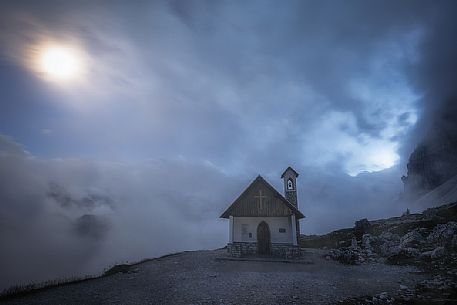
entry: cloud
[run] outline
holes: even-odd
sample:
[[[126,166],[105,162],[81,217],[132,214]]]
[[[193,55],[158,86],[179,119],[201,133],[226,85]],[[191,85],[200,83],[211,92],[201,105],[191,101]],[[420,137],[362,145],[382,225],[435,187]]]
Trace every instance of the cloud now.
[[[180,162],[153,161],[132,165],[64,159],[39,159],[23,151],[21,146],[2,136],[0,140],[0,166],[2,170],[0,176],[0,239],[3,246],[0,255],[2,274],[0,288],[17,283],[96,273],[113,263],[128,260],[137,260],[180,250],[218,247],[224,245],[226,232],[225,223],[217,217],[231,197],[231,192],[240,182],[227,177],[207,166]]]
[[[242,191],[255,176],[226,175],[209,163],[193,163],[183,160],[154,160],[131,164],[74,159],[42,159],[25,152],[22,146],[8,138],[0,136],[0,240],[3,246],[0,256],[0,268],[2,272],[0,288],[5,288],[14,284],[80,275],[95,274],[111,264],[128,260],[133,261],[182,250],[209,249],[224,246],[227,241],[227,223],[218,217]],[[301,209],[308,218],[302,222],[302,230],[307,233],[322,233],[344,226],[351,226],[355,219],[397,213],[402,206],[398,204],[398,183],[387,182],[386,176],[392,179],[398,172],[376,176],[341,179],[340,175],[313,172],[312,168],[302,168],[298,186]],[[279,172],[274,175],[264,175],[278,190],[282,189]]]
[[[456,10],[457,5],[454,1],[443,2],[443,5],[434,7],[432,11],[426,38],[421,41],[420,48],[420,60],[414,67],[409,75],[417,91],[421,91],[421,115],[418,123],[418,127],[409,144],[412,146],[421,142],[427,143],[444,138],[453,138],[457,130],[457,115],[456,102],[457,93],[455,85],[457,78],[457,57],[455,56],[457,49],[457,44],[453,38],[457,33],[457,25],[453,18],[452,12]]]
[[[309,130],[303,137],[302,143],[305,143],[302,148],[305,165],[316,167],[324,167],[330,164],[343,164],[342,169],[351,176],[355,176],[362,172],[374,172],[389,168],[395,165],[399,158],[397,151],[397,143],[388,138],[372,138],[368,134],[362,133],[357,129],[356,119],[352,113],[333,112],[321,117],[318,123]],[[331,138],[326,135],[333,135]]]
[[[371,142],[383,148],[394,161],[400,141],[414,124],[414,119],[402,121],[402,126],[396,123],[407,112],[416,117],[418,97],[405,77],[408,66],[417,61],[419,44],[424,34],[423,25],[416,23],[423,11],[404,19],[408,6],[399,5],[392,13],[393,3],[379,8],[376,14],[365,4],[321,6],[296,2],[278,8],[274,2],[237,5],[229,2],[212,3],[191,1],[187,5],[160,1],[154,3],[131,6],[119,3],[105,6],[86,3],[76,6],[41,3],[39,12],[35,4],[10,4],[4,17],[10,28],[0,39],[12,48],[3,50],[21,64],[27,66],[23,52],[44,40],[74,44],[87,54],[87,81],[63,88],[49,88],[59,93],[56,102],[66,104],[71,109],[62,125],[48,128],[72,136],[84,153],[95,157],[125,160],[184,156],[191,160],[208,160],[227,173],[254,172],[260,169],[268,171],[289,162],[307,164],[312,161],[302,155],[302,147],[311,145],[302,141],[311,137],[314,129],[325,128],[325,123],[318,119],[346,112],[354,129],[351,133],[336,133],[331,129],[323,136],[341,143],[346,139],[352,143]],[[349,158],[340,159],[349,174],[379,170],[392,165],[385,158],[371,157],[354,162]],[[372,154],[375,149],[366,149],[366,145],[352,145],[355,155]],[[332,160],[346,153],[343,148],[326,151]],[[53,145],[60,145],[61,137],[55,136]],[[258,13],[258,5],[264,8]]]

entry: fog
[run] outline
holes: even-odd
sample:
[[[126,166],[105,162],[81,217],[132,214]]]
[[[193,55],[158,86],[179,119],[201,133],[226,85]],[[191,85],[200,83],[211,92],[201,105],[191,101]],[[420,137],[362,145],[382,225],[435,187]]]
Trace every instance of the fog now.
[[[455,1],[389,1],[314,2],[291,1],[286,4],[264,1],[157,1],[135,5],[122,2],[3,1],[0,5],[0,242],[0,289],[19,283],[99,273],[116,262],[135,261],[177,251],[223,247],[227,240],[227,222],[218,217],[259,173],[282,192],[281,172],[290,165],[300,173],[297,184],[300,209],[306,217],[301,223],[302,234],[320,234],[351,225],[358,219],[397,216],[406,210],[418,211],[428,204],[416,205],[404,198],[401,177],[405,173],[409,156],[417,145],[456,137],[456,48]],[[74,47],[83,53],[81,78],[65,84],[48,80],[36,68],[34,62],[42,44],[51,42]]]
[[[26,152],[22,146],[8,137],[0,136],[0,215],[2,250],[0,254],[0,268],[2,272],[0,287],[5,288],[12,285],[55,279],[98,274],[111,265],[128,261],[132,262],[182,250],[211,249],[225,246],[228,236],[228,223],[218,217],[255,177],[239,176],[228,176],[211,166],[180,161],[155,160],[132,164],[71,159],[43,159]],[[301,209],[311,219],[302,221],[302,230],[307,233],[323,233],[339,226],[352,225],[353,220],[359,217],[382,216],[401,212],[401,206],[386,206],[385,202],[398,202],[399,194],[398,186],[389,182],[395,174],[383,173],[375,176],[354,178],[349,176],[344,180],[339,176],[312,175],[319,178],[312,182],[305,172],[303,179],[298,179],[299,201]],[[279,171],[276,176],[265,176],[279,191],[283,190]],[[365,203],[361,208],[360,201]]]
[[[0,178],[1,202],[0,215],[2,250],[0,255],[1,283],[2,289],[14,282],[20,283],[79,275],[93,274],[114,263],[137,260],[183,250],[221,247],[225,244],[226,231],[218,217],[220,211],[230,198],[230,192],[240,183],[235,179],[226,177],[209,167],[181,162],[172,163],[161,161],[131,165],[73,160],[40,160],[23,151],[22,147],[8,139],[0,137],[0,164],[2,169]]]

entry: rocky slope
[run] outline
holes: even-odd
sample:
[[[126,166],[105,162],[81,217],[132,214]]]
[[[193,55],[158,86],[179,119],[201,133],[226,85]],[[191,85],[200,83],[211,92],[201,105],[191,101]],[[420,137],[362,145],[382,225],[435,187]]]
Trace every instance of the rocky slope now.
[[[407,166],[407,175],[402,177],[405,188],[405,192],[409,199],[417,199],[428,192],[438,187],[450,179],[457,174],[457,138],[453,135],[444,135],[427,141],[416,147],[409,158]]]
[[[386,304],[390,303],[407,304],[457,304],[457,202],[426,210],[420,214],[406,214],[400,217],[371,221],[364,219],[356,222],[353,228],[338,230],[322,236],[301,236],[301,245],[305,247],[320,247],[331,249],[327,258],[335,260],[345,264],[353,264],[358,265],[373,262],[381,262],[398,265],[413,265],[419,267],[425,273],[429,274],[430,278],[411,288],[400,290],[395,297],[383,295],[382,298],[376,297],[364,298],[362,303],[360,299],[350,300],[348,304]]]

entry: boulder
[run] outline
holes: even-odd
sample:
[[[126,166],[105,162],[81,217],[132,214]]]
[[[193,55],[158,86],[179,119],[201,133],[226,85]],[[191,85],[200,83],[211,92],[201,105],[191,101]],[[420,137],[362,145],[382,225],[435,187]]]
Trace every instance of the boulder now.
[[[383,233],[379,235],[379,239],[381,239],[381,241],[385,241],[398,242],[400,240],[400,236],[397,234],[392,233],[388,231],[387,232],[383,232]]]
[[[341,263],[351,265],[360,264],[361,258],[360,252],[355,249],[350,247],[345,247],[343,248],[335,249],[330,251],[330,257],[335,260],[341,262]]]
[[[421,244],[424,240],[424,237],[419,233],[419,229],[416,229],[409,232],[402,237],[401,236],[400,243],[400,247],[405,248],[412,247],[416,247]]]
[[[373,250],[373,247],[377,240],[375,237],[370,234],[364,234],[362,237],[362,247],[365,249],[369,250]]]
[[[400,239],[400,236],[387,231],[388,232],[384,232],[377,237],[376,242],[377,246],[375,250],[377,252],[382,256],[387,257],[398,254],[400,251],[399,243]],[[372,241],[370,239],[370,245],[372,245]]]
[[[413,259],[417,258],[420,256],[420,252],[418,249],[412,248],[398,248],[400,249],[398,252],[387,257],[387,262],[393,264],[401,264],[410,262],[412,258]]]
[[[369,221],[365,218],[355,222],[354,234],[358,240],[361,240],[362,236],[367,233],[370,233],[371,229],[371,225]]]
[[[457,234],[457,222],[451,221],[449,222],[444,224],[440,224],[436,225],[432,232],[431,232],[427,238],[427,241],[431,243],[436,244],[440,246],[451,247],[453,242],[453,236]]]
[[[386,257],[387,257],[398,254],[399,253],[401,249],[396,242],[386,241],[380,246],[380,255]]]
[[[356,249],[358,248],[358,244],[356,239],[354,236],[351,241],[351,247],[352,249]]]

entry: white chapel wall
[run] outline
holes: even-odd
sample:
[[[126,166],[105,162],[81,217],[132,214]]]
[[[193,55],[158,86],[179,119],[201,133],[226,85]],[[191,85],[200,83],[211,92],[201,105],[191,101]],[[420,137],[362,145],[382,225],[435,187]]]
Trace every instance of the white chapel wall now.
[[[291,226],[290,217],[234,217],[233,224],[233,242],[257,242],[257,237],[256,235],[258,226],[261,221],[265,221],[268,225],[270,230],[271,240],[272,243],[292,243],[292,233]],[[285,232],[280,232],[280,229],[285,229]]]

